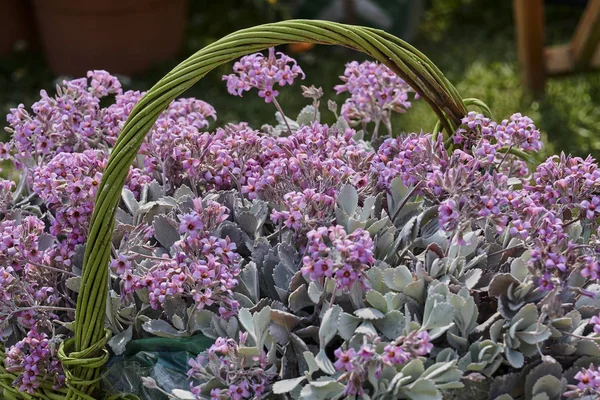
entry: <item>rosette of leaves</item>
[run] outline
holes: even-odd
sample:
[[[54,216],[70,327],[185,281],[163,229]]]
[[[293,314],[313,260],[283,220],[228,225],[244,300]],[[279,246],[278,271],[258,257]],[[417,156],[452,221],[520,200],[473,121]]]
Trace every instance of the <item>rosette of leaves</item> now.
[[[513,260],[510,267],[510,273],[504,273],[496,274],[490,283],[488,291],[489,295],[498,298],[498,312],[506,319],[510,319],[526,304],[538,303],[544,297],[544,293],[537,289],[532,277],[527,270],[526,263],[529,256],[526,252],[520,257]]]
[[[379,233],[391,225],[389,217],[382,215],[382,202],[383,196],[379,194],[375,196],[365,196],[362,200],[362,206],[359,206],[359,194],[355,188],[348,184],[342,187],[338,195],[335,211],[336,220],[336,224],[341,225],[348,234],[358,229],[363,229],[369,232],[372,237],[378,237]]]
[[[489,396],[490,399],[499,400],[524,399],[529,400],[560,400],[567,388],[567,380],[564,376],[563,368],[560,363],[551,358],[547,358],[546,360],[536,364],[528,366],[519,373],[512,373],[496,378],[490,387]]]
[[[459,368],[466,372],[475,372],[483,374],[487,377],[491,377],[498,369],[504,360],[501,355],[503,350],[501,345],[489,339],[487,340],[479,340],[471,344],[467,353],[458,361]]]
[[[490,328],[490,337],[492,341],[497,342],[501,339],[504,344],[504,353],[509,364],[515,368],[520,368],[524,366],[525,357],[530,357],[539,353],[539,345],[549,338],[552,333],[549,327],[542,323],[536,306],[532,303],[528,303],[520,309],[511,320],[500,320],[495,322]]]

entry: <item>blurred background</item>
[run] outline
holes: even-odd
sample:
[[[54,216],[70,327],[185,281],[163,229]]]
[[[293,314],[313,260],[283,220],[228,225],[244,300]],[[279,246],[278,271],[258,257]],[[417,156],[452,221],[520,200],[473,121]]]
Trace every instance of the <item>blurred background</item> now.
[[[541,157],[562,151],[584,156],[589,154],[600,156],[600,71],[586,71],[550,79],[546,82],[544,95],[535,95],[521,84],[515,31],[513,1],[503,0],[129,0],[80,1],[74,0],[0,0],[0,111],[3,115],[20,103],[30,106],[38,98],[41,88],[52,94],[57,81],[61,76],[82,77],[87,69],[104,69],[121,75],[126,89],[146,90],[179,62],[202,47],[233,31],[258,24],[292,18],[331,19],[378,27],[402,37],[426,54],[443,72],[463,96],[480,98],[490,106],[497,121],[517,112],[529,115],[544,132],[547,144]],[[185,94],[210,102],[217,110],[219,123],[247,121],[255,127],[274,122],[274,110],[253,92],[239,98],[228,95],[221,75],[230,73],[231,64],[211,73]],[[327,98],[342,103],[344,99],[333,91],[348,61],[364,59],[361,55],[346,49],[297,45],[280,49],[297,59],[307,76],[303,84],[322,86]],[[544,44],[549,46],[569,43],[586,6],[586,0],[556,0],[544,2]],[[424,102],[417,101],[408,113],[398,116],[394,124],[397,133],[432,129],[436,119]],[[295,115],[307,102],[300,95],[299,85],[284,88],[279,100],[287,114]]]

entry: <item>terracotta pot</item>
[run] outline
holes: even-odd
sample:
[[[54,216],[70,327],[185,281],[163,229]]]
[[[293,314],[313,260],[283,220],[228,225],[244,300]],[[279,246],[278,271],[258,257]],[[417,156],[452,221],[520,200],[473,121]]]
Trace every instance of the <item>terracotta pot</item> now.
[[[16,43],[22,40],[28,42],[32,41],[35,37],[35,22],[32,16],[31,4],[27,1],[23,0],[0,0],[0,55],[6,54],[13,50]]]
[[[87,71],[93,69],[104,69],[112,73],[123,74],[135,74],[176,55],[182,45],[187,17],[187,0],[34,0],[42,44],[51,68],[57,75],[82,76]]]

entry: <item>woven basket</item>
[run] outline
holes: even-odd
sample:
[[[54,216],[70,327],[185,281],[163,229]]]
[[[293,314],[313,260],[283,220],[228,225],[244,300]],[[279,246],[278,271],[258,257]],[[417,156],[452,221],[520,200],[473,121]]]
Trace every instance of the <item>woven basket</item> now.
[[[467,112],[466,105],[473,103],[485,109],[485,105],[471,99],[462,100],[455,89],[427,57],[405,42],[381,30],[314,20],[291,20],[241,30],[225,37],[204,48],[177,66],[149,90],[132,111],[121,132],[110,156],[97,193],[96,203],[88,234],[81,289],[78,297],[74,337],[64,342],[58,351],[65,371],[67,388],[57,393],[48,386],[42,386],[37,394],[31,395],[20,393],[11,384],[15,376],[8,373],[0,366],[0,383],[4,390],[4,397],[9,399],[86,400],[102,398],[103,394],[99,390],[102,367],[108,361],[109,355],[105,347],[111,333],[105,329],[105,306],[108,294],[110,247],[116,211],[128,171],[146,134],[169,103],[216,67],[250,53],[286,43],[312,43],[342,46],[363,52],[389,67],[408,83],[429,105],[439,119],[437,130],[443,129],[447,133],[454,132]],[[119,395],[112,395],[104,398],[117,399]]]

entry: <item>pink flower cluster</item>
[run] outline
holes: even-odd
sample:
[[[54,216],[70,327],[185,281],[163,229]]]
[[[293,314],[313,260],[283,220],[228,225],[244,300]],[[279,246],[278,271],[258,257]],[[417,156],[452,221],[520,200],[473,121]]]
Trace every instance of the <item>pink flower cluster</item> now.
[[[394,177],[399,177],[406,186],[415,187],[419,193],[439,204],[439,217],[440,225],[446,232],[459,232],[474,220],[491,219],[501,230],[506,226],[507,218],[501,210],[507,203],[507,176],[490,167],[497,164],[492,161],[459,149],[448,155],[440,136],[436,141],[432,134],[408,134],[394,139],[386,139],[371,162],[371,171],[377,179],[379,187],[388,189]]]
[[[230,94],[236,96],[242,96],[243,92],[248,91],[254,88],[258,90],[258,95],[268,103],[272,102],[280,93],[274,88],[278,85],[282,87],[286,85],[292,85],[299,76],[304,79],[305,75],[294,59],[280,52],[276,53],[274,48],[270,48],[267,58],[262,53],[257,53],[243,57],[233,65],[234,74],[227,75],[223,76],[223,80],[227,81],[227,89]]]
[[[303,259],[303,266],[301,270],[304,277],[313,281],[323,282],[324,278],[334,278],[338,289],[348,292],[357,282],[365,290],[368,286],[366,275],[366,271],[371,268],[375,261],[373,254],[374,245],[369,233],[361,229],[357,229],[348,235],[341,226],[332,226],[328,228],[320,227],[307,233],[308,241],[307,254]]]
[[[182,239],[175,243],[173,257],[164,255],[162,260],[158,260],[147,270],[137,267],[135,259],[144,255],[134,253],[128,254],[120,253],[118,257],[111,262],[111,269],[120,276],[122,284],[122,294],[126,295],[141,289],[148,289],[150,305],[155,309],[161,308],[170,296],[178,296],[191,299],[199,310],[216,303],[221,316],[227,318],[236,313],[239,306],[233,295],[232,291],[238,283],[237,278],[240,272],[240,257],[236,250],[236,245],[227,238],[221,239],[213,236],[214,230],[230,216],[226,208],[214,202],[208,202],[203,205],[200,198],[193,201],[194,209],[190,212],[179,216],[180,222],[179,231],[182,235]]]
[[[276,224],[280,222],[287,228],[293,230],[298,233],[304,233],[309,230],[313,229],[320,225],[327,224],[334,212],[335,201],[334,197],[319,193],[312,189],[306,189],[302,192],[292,192],[285,194],[283,198],[282,211],[273,210],[271,214],[271,220]]]
[[[9,180],[0,180],[0,215],[5,215],[13,202],[12,195],[12,191],[16,186],[14,182]]]
[[[335,369],[343,373],[338,380],[346,382],[345,396],[364,396],[364,384],[367,380],[370,368],[374,370],[375,377],[379,379],[385,366],[394,367],[404,365],[413,359],[430,354],[433,348],[429,335],[426,331],[413,331],[406,336],[398,338],[395,342],[386,344],[382,353],[378,353],[376,348],[381,338],[370,338],[364,337],[363,343],[357,351],[352,347],[345,351],[341,348],[336,349],[334,353],[337,359],[334,364]]]
[[[413,133],[408,135],[402,135],[395,138],[386,139],[381,145],[372,160],[370,166],[370,170],[377,182],[377,186],[384,189],[389,189],[391,181],[399,175],[406,186],[414,186],[420,182],[427,181],[433,169],[445,169],[448,163],[448,156],[441,138],[434,140],[430,134],[418,133]]]
[[[41,94],[41,99],[32,106],[33,115],[29,113],[22,104],[11,111],[7,118],[12,139],[3,150],[4,154],[11,153],[16,166],[21,169],[25,169],[44,164],[57,154],[63,152],[80,152],[110,143],[102,127],[102,117],[104,113],[101,108],[100,101],[103,97],[113,94],[118,95],[122,93],[121,85],[118,79],[104,71],[89,71],[88,77],[69,81],[63,81],[61,86],[57,86],[57,93],[56,97],[51,97],[42,89]]]
[[[376,125],[375,133],[382,122],[388,128],[388,134],[392,134],[391,123],[391,112],[403,113],[412,106],[408,95],[412,90],[408,84],[386,66],[376,62],[367,61],[360,63],[354,61],[347,64],[344,75],[339,78],[345,83],[335,86],[337,94],[347,92],[351,95],[342,106],[341,112],[343,117],[354,125],[361,124],[365,125],[374,121]]]
[[[252,184],[253,171],[257,165],[256,159],[258,155],[260,146],[260,139],[259,132],[248,128],[246,124],[229,125],[222,129],[220,128],[214,133],[205,133],[181,140],[173,150],[173,165],[177,170],[181,169],[180,177],[188,179],[192,187],[200,186],[208,190],[214,188],[219,190],[244,187]],[[251,192],[247,192],[250,197]]]
[[[514,237],[522,240],[531,253],[529,265],[538,275],[540,288],[548,291],[557,285],[565,285],[568,274],[574,270],[580,270],[583,277],[596,280],[600,275],[598,255],[588,246],[578,246],[568,237],[567,226],[583,220],[594,231],[598,229],[598,216],[600,212],[600,174],[597,163],[590,157],[584,159],[564,155],[552,157],[537,167],[530,181],[527,177],[531,175],[525,163],[508,152],[513,149],[529,152],[541,149],[540,133],[529,118],[516,114],[498,124],[479,114],[469,112],[455,136],[455,146],[460,146],[449,154],[440,139],[436,140],[429,134],[412,134],[384,141],[371,161],[371,172],[380,188],[388,189],[393,178],[399,176],[405,185],[416,187],[417,191],[438,206],[439,223],[442,228],[461,242],[462,232],[476,221],[486,220],[494,223],[499,232],[506,230]],[[509,183],[509,178],[522,178],[521,188],[517,189]],[[572,215],[571,219],[564,220],[566,215]]]
[[[57,317],[52,311],[44,308],[57,304],[59,300],[54,288],[61,265],[54,260],[57,256],[57,251],[46,243],[46,249],[40,248],[40,243],[44,230],[44,222],[35,216],[26,216],[19,221],[11,220],[4,220],[0,224],[0,288],[0,336],[13,317],[24,329],[40,329],[49,327],[52,319]]]
[[[32,189],[45,203],[54,214],[50,228],[50,233],[64,243],[70,251],[78,244],[84,243],[87,236],[87,230],[93,209],[94,201],[107,159],[104,152],[96,150],[86,150],[81,153],[60,153],[45,164],[34,168]],[[149,183],[150,178],[137,169],[131,167],[126,188],[137,194],[141,191],[142,185]]]
[[[578,246],[568,235],[568,225],[581,221],[595,231],[599,227],[594,203],[598,202],[596,194],[600,184],[600,173],[596,162],[591,157],[584,159],[563,155],[550,158],[539,165],[533,175],[533,182],[526,184],[522,190],[515,192],[511,199],[513,234],[517,234],[526,241],[531,249],[530,265],[540,272],[540,287],[549,290],[558,285],[566,284],[566,278],[571,271],[579,269],[583,278],[595,280],[600,277],[600,266],[597,252],[589,246]],[[566,215],[579,212],[570,218]]]
[[[271,137],[249,128],[246,124],[230,125],[213,133],[195,133],[163,142],[164,153],[153,156],[152,167],[146,162],[146,171],[155,170],[154,165],[164,166],[164,177],[155,176],[159,181],[172,183],[170,190],[185,181],[194,189],[198,188],[223,190],[238,189],[250,199],[259,198],[278,203],[287,193],[302,193],[307,190],[306,195],[321,205],[315,205],[315,212],[322,213],[322,208],[330,201],[327,197],[333,197],[343,184],[350,183],[363,188],[368,184],[368,172],[369,152],[352,138],[355,132],[349,129],[343,133],[326,125],[316,123],[310,126],[304,126],[288,137]],[[292,213],[294,206],[290,204],[280,210]],[[309,215],[310,219],[321,219],[316,215]]]
[[[145,172],[173,191],[180,185],[185,174],[193,173],[197,168],[199,164],[208,161],[212,166],[216,159],[204,160],[203,158],[206,148],[214,138],[209,134],[200,134],[199,130],[209,128],[209,118],[216,119],[216,113],[213,107],[201,100],[191,99],[179,99],[171,103],[165,112],[163,112],[147,135],[140,149],[140,154],[144,155],[144,166]],[[133,105],[138,99],[132,99]]]
[[[277,373],[268,364],[266,352],[261,351],[260,355],[250,358],[239,353],[239,347],[245,345],[247,333],[240,333],[239,345],[234,339],[218,338],[215,343],[205,352],[201,354],[195,359],[189,360],[190,369],[187,377],[206,382],[216,378],[227,389],[211,389],[210,394],[210,400],[230,400],[259,399],[270,391],[272,385],[277,378]],[[197,400],[206,399],[201,394],[204,384],[197,385],[192,382],[189,387]]]
[[[270,137],[264,138],[261,152],[263,156],[259,163],[262,167],[262,172],[258,168],[254,178],[254,189],[259,197],[270,201],[277,202],[286,194],[292,192],[301,192],[308,188],[329,196],[334,196],[344,183],[351,183],[359,187],[367,186],[367,175],[365,171],[368,165],[368,151],[353,139],[354,131],[350,129],[342,132],[335,128],[331,128],[323,124],[315,123],[309,126],[303,126],[288,137],[274,138]]]
[[[17,343],[8,350],[4,363],[8,372],[19,374],[18,379],[12,384],[18,385],[19,391],[33,394],[43,381],[49,381],[54,382],[55,387],[63,386],[65,378],[60,362],[56,357],[56,346],[53,346],[48,337],[45,333],[39,333],[37,330],[33,329],[27,332],[26,337]]]
[[[541,134],[529,117],[523,116],[519,113],[514,114],[508,119],[504,120],[499,124],[484,116],[470,111],[462,120],[463,126],[457,131],[453,137],[455,144],[460,144],[465,151],[473,146],[478,146],[480,155],[494,155],[499,149],[504,148],[512,147],[527,151],[538,152],[542,147]]]

